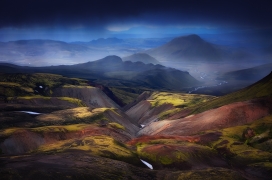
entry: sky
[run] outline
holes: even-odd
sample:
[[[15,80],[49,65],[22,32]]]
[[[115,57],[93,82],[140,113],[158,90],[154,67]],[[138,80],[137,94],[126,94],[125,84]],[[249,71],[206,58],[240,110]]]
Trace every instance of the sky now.
[[[0,9],[0,41],[10,41],[22,39],[48,39],[59,40],[68,42],[75,41],[89,41],[94,39],[111,37],[126,38],[149,38],[172,37],[187,34],[239,34],[250,35],[255,34],[266,37],[272,30],[272,7],[269,0],[202,0],[136,0],[1,0]]]

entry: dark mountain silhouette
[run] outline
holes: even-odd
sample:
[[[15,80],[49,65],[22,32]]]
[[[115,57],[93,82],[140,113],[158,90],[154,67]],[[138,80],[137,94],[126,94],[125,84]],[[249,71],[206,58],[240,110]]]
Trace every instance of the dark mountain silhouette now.
[[[221,51],[214,45],[205,41],[202,39],[197,35],[193,34],[193,35],[184,36],[173,39],[173,40],[166,44],[157,48],[151,49],[146,51],[146,53],[150,54],[152,56],[160,58],[167,60],[185,60],[183,61],[195,59],[202,60],[217,60],[221,59]]]
[[[133,62],[129,61],[123,62],[121,58],[117,56],[108,56],[104,58],[96,61],[95,61],[73,65],[50,66],[44,67],[36,67],[18,66],[6,64],[2,64],[0,67],[2,69],[7,73],[15,71],[15,72],[34,73],[47,73],[60,74],[65,76],[70,77],[84,78],[89,80],[96,81],[96,83],[108,86],[120,86],[143,87],[147,88],[180,90],[186,87],[196,86],[200,84],[197,80],[192,77],[188,72],[185,72],[171,68],[166,67],[161,65],[145,64],[142,62]]]
[[[151,63],[154,64],[160,64],[160,62],[153,57],[145,53],[136,53],[134,54],[123,58],[122,57],[123,61],[128,61],[135,62],[139,61],[144,63],[147,64]]]

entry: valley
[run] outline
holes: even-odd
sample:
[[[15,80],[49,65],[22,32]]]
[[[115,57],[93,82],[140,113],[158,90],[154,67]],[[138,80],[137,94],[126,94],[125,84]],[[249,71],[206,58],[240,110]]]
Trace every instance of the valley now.
[[[198,179],[202,178],[217,179],[270,179],[272,170],[271,132],[272,126],[272,102],[271,95],[272,77],[271,73],[260,81],[241,90],[219,97],[208,95],[192,94],[154,89],[150,85],[139,91],[130,87],[116,87],[107,88],[92,81],[79,78],[70,78],[60,75],[44,73],[45,69],[38,69],[13,67],[20,71],[43,71],[39,73],[1,73],[1,82],[0,91],[2,96],[0,116],[0,145],[1,153],[0,173],[2,178],[7,179],[23,178],[32,179],[38,178],[79,179],[119,179]],[[133,99],[124,103],[123,100],[127,97]],[[126,92],[121,97],[119,92]],[[134,100],[135,94],[139,94]]]
[[[195,179],[247,179],[251,180],[262,179],[270,179],[272,174],[272,82],[270,50],[261,55],[247,49],[210,43],[195,34],[172,38],[138,38],[132,39],[102,38],[88,42],[67,42],[48,40],[24,40],[1,43],[0,48],[0,127],[0,177],[4,179],[148,179],[152,180]]]

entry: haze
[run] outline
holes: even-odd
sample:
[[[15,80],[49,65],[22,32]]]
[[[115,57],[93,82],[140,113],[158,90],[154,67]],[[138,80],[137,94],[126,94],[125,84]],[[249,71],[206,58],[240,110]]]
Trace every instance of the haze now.
[[[205,76],[211,82],[218,78],[218,74],[257,66],[272,62],[271,58],[272,34],[270,4],[268,0],[261,3],[254,3],[246,1],[187,1],[105,1],[64,1],[60,0],[54,1],[30,1],[3,1],[0,11],[1,18],[0,23],[0,61],[19,65],[32,66],[70,65],[98,60],[110,55],[116,55],[126,60],[137,61],[136,57],[127,58],[136,53],[144,53],[149,55],[160,64],[187,72],[202,82]],[[197,35],[201,40],[193,39],[176,41],[170,45],[166,44],[176,39],[193,34]],[[138,60],[147,63],[144,58]]]

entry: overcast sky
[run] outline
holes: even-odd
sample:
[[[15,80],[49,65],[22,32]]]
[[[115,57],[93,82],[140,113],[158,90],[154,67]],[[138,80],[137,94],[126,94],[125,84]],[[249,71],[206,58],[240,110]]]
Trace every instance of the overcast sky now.
[[[123,38],[136,37],[163,37],[194,33],[199,34],[215,34],[237,32],[272,32],[272,8],[270,0],[224,0],[149,0],[80,0],[1,0],[0,9],[0,41],[5,41],[21,39],[51,39],[69,41],[88,41],[103,37],[119,37]]]

